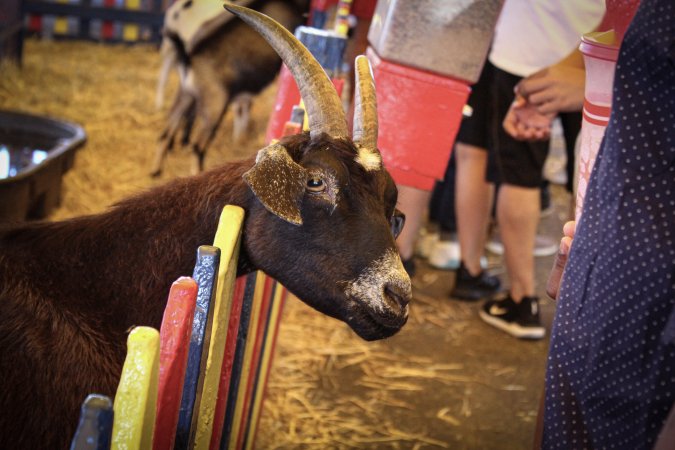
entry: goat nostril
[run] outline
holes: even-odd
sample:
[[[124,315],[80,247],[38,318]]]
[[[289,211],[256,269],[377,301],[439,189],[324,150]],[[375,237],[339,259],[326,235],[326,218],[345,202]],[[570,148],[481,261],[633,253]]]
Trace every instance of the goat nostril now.
[[[385,298],[394,304],[390,305],[404,311],[410,300],[410,292],[408,289],[404,289],[397,285],[392,283],[387,283],[384,287]]]

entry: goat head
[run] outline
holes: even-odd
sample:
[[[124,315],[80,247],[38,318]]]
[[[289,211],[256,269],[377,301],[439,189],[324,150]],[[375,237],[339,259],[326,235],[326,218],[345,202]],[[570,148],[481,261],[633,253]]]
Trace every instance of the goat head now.
[[[326,73],[302,44],[288,31],[268,17],[246,8],[226,3],[225,7],[259,32],[279,54],[295,78],[308,115],[309,133],[285,138],[259,151],[255,165],[243,176],[257,200],[248,212],[244,250],[251,262],[279,280],[307,304],[326,314],[344,321],[361,337],[369,340],[387,337],[397,332],[406,323],[411,292],[410,280],[403,267],[394,242],[403,225],[403,215],[395,209],[397,194],[394,182],[383,166],[377,146],[377,118],[375,92],[371,69],[365,56],[358,57],[356,63],[357,84],[355,98],[356,106],[353,135],[351,140],[340,99]]]

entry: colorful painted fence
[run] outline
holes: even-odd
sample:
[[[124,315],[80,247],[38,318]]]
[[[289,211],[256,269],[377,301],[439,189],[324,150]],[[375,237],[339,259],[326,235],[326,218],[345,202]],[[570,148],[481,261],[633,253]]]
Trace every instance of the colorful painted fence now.
[[[24,25],[28,32],[37,33],[46,38],[57,37],[116,42],[159,41],[161,28],[163,23],[163,13],[171,0],[22,0],[21,9],[24,19]]]
[[[104,396],[96,396],[96,402],[91,406],[85,401],[79,426],[70,450],[98,449],[159,450],[177,449],[234,450],[254,448],[257,429],[284,303],[288,294],[283,286],[260,271],[235,279],[244,212],[240,207],[226,206],[221,215],[213,246],[201,246],[197,252],[197,259],[192,278],[182,277],[171,288],[160,332],[146,327],[137,327],[129,335],[127,356],[114,404],[114,421]],[[288,105],[288,109],[276,108],[268,126],[268,142],[274,137],[301,132],[305,120],[298,93],[295,97],[288,90],[280,89],[276,101]],[[343,83],[338,79],[333,81],[339,93]],[[279,123],[277,130],[270,126]]]
[[[286,291],[281,285],[260,271],[235,279],[244,213],[240,207],[226,206],[221,215],[213,246],[201,246],[197,252],[197,260],[192,277],[180,277],[171,287],[160,331],[147,327],[137,327],[130,332],[127,344],[128,351],[113,406],[108,397],[90,394],[83,404],[79,427],[72,442],[71,450],[108,449],[248,449],[253,447],[261,407]]]

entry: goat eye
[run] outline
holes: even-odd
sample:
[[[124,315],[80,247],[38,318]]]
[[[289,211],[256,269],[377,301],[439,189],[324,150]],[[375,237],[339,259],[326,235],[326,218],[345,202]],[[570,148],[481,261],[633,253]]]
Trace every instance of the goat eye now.
[[[391,230],[393,235],[395,239],[399,236],[404,226],[405,222],[405,216],[402,212],[397,209],[396,208],[390,220]]]
[[[321,178],[317,177],[312,177],[307,180],[307,190],[311,192],[316,193],[323,192],[326,188],[326,186],[324,182]]]

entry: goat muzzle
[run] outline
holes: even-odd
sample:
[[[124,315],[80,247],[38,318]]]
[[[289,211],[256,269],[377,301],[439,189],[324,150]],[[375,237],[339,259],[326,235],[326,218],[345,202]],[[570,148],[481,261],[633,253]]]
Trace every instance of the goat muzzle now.
[[[406,323],[408,316],[408,305],[411,299],[411,295],[410,288],[396,282],[388,282],[384,284],[383,293],[383,302],[386,307],[375,315],[371,314],[372,317],[376,318],[379,323],[388,327],[395,328],[400,328]]]

